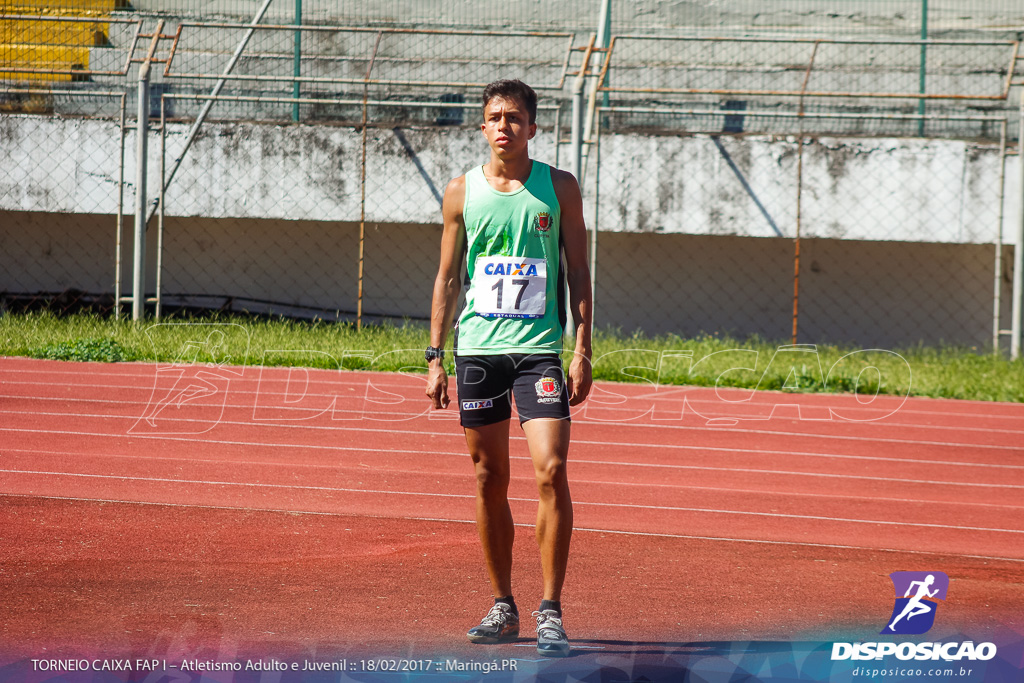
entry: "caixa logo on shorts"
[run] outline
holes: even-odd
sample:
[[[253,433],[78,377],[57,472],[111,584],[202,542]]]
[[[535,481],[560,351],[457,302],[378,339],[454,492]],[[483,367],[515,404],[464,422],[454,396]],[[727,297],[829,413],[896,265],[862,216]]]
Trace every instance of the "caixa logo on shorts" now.
[[[555,403],[559,401],[561,390],[561,386],[558,380],[552,377],[543,377],[535,383],[535,388],[538,399],[538,403]]]
[[[493,407],[493,400],[489,399],[484,400],[464,401],[462,403],[462,409],[467,411],[474,410],[484,409]]]
[[[894,586],[896,597],[893,611],[886,626],[880,634],[923,634],[933,627],[938,604],[937,600],[945,600],[949,585],[949,580],[946,574],[938,571],[922,572],[903,571],[891,573],[890,578]]]

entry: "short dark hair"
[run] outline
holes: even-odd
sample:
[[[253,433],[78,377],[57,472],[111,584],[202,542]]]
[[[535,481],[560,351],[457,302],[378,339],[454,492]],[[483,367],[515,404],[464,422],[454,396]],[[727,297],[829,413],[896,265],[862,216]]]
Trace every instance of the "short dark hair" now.
[[[536,123],[537,103],[537,95],[531,87],[518,79],[503,79],[492,82],[485,87],[483,94],[483,107],[485,108],[494,97],[501,97],[505,99],[515,98],[523,104],[528,112],[530,124]]]

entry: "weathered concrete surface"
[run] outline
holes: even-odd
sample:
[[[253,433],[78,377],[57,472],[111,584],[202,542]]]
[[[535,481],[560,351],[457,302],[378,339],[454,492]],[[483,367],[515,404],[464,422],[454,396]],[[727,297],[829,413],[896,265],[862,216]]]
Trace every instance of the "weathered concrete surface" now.
[[[797,189],[801,192],[801,235],[839,239],[972,243],[994,243],[999,227],[999,154],[996,146],[949,140],[826,138],[803,145],[803,183],[797,180],[797,144],[791,138],[690,136],[602,135],[596,225],[600,231],[653,232],[748,236],[796,236]],[[361,168],[362,136],[357,129],[325,126],[278,126],[235,123],[205,125],[168,191],[166,213],[171,216],[337,221],[359,221],[362,214]],[[28,117],[0,117],[0,156],[10,160],[0,177],[0,209],[45,212],[116,213],[118,191],[119,129],[108,122]],[[371,222],[433,224],[439,221],[439,199],[448,180],[484,158],[485,147],[478,131],[468,128],[370,129],[367,135],[365,219]],[[1011,243],[1020,209],[1018,162],[1008,162],[1002,238]],[[124,198],[128,214],[134,203],[134,132],[126,137]],[[187,130],[185,124],[168,126],[167,165],[180,153]],[[535,158],[554,162],[553,135],[541,131],[532,146]],[[149,197],[154,198],[159,185],[158,137],[151,144]],[[596,154],[592,156],[583,189],[593,210]]]
[[[996,241],[1000,190],[998,148],[950,140],[825,138],[803,145],[803,184],[797,182],[798,148],[794,138],[706,136],[682,137],[633,135],[602,136],[600,156],[599,229],[603,231],[667,232],[716,235],[796,236],[797,194],[800,190],[802,236],[841,239],[981,243]],[[1021,199],[1012,192],[1019,172],[1012,163],[1007,165],[1007,195],[1003,220],[1004,240],[1010,241]]]
[[[63,120],[32,116],[0,116],[0,157],[3,161],[0,175],[0,207],[11,210],[60,211],[84,213],[116,213],[120,162],[120,128],[116,123],[80,120]]]

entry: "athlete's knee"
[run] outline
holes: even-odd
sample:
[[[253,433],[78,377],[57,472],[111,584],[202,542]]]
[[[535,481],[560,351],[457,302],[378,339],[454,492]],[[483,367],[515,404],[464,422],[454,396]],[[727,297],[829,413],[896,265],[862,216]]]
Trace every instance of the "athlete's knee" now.
[[[568,485],[567,471],[565,460],[557,457],[552,457],[547,459],[541,464],[535,467],[535,474],[538,487],[541,495],[559,495],[567,491]]]
[[[488,497],[496,495],[503,495],[507,492],[510,480],[510,474],[507,467],[489,467],[479,462],[476,467],[476,476],[478,492],[484,497]]]

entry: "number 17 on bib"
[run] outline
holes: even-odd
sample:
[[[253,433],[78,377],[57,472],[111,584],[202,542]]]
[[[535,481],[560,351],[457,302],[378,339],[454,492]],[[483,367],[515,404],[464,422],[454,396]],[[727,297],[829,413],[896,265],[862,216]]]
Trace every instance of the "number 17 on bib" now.
[[[541,258],[496,257],[481,257],[477,260],[472,287],[474,291],[474,308],[477,314],[487,317],[528,318],[538,318],[544,315],[546,304],[546,260]]]

